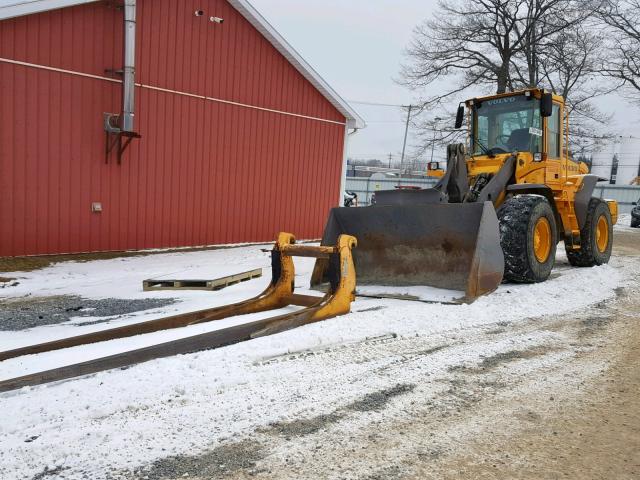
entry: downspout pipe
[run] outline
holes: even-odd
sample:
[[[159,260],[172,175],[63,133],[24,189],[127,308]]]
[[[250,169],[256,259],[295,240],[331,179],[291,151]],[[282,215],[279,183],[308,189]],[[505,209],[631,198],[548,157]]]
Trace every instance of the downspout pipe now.
[[[135,102],[135,72],[136,30],[136,0],[124,0],[124,45],[123,86],[123,104],[122,113],[120,117],[120,128],[122,132],[134,132]]]

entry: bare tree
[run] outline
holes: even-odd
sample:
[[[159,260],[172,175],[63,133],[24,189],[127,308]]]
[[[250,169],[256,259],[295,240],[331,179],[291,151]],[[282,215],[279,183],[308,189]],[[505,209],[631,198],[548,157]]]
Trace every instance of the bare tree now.
[[[441,80],[446,80],[454,86],[444,89],[445,93],[423,97],[423,104],[429,108],[473,86],[477,88],[493,89],[499,94],[523,85],[533,85],[537,83],[537,46],[569,26],[579,23],[587,15],[585,8],[578,8],[575,0],[439,0],[439,10],[433,18],[416,27],[412,41],[407,50],[408,63],[402,67],[402,82],[415,90],[424,90]],[[525,57],[526,72],[513,67],[522,64],[517,57]],[[591,2],[579,2],[583,6]]]
[[[434,117],[423,115],[416,115],[411,121],[412,129],[415,133],[411,151],[408,155],[409,161],[413,163],[417,163],[426,170],[426,165],[432,158],[436,161],[443,160],[444,153],[446,145],[453,143],[464,141],[465,132],[454,129],[455,113],[448,112],[442,113],[442,117]]]
[[[542,64],[549,55],[559,51],[567,51],[567,40],[573,36],[577,36],[586,20],[593,16],[602,0],[584,0],[579,2],[571,1],[547,2],[539,0],[527,0],[525,29],[522,34],[522,47],[513,58],[512,66],[513,87],[520,88],[541,86],[545,76],[541,70]],[[560,42],[560,49],[556,48]],[[587,38],[586,34],[580,36]],[[594,50],[589,50],[590,55]]]
[[[423,112],[414,117],[412,124],[418,133],[413,157],[427,154],[434,146],[459,139],[454,130],[434,124],[431,119],[434,107],[439,107],[437,115],[449,117],[452,113],[443,111],[442,103],[473,87],[474,94],[494,92],[501,93],[527,87],[545,87],[567,98],[568,112],[573,115],[573,134],[571,141],[573,148],[580,148],[595,138],[606,135],[603,126],[610,120],[591,104],[592,97],[609,92],[594,80],[599,73],[599,59],[602,40],[595,29],[584,26],[604,0],[439,0],[439,10],[432,19],[415,28],[413,39],[407,50],[408,62],[402,69],[403,83],[419,92],[438,90],[444,93],[422,96]],[[433,135],[434,129],[441,131]]]
[[[571,148],[577,151],[593,146],[611,137],[606,128],[612,116],[603,113],[591,102],[595,97],[608,94],[617,89],[617,85],[603,84],[600,74],[600,59],[603,54],[603,34],[595,27],[578,24],[560,32],[542,46],[539,64],[540,85],[547,87],[557,94],[565,97],[566,113],[571,117],[570,140]]]
[[[601,3],[598,13],[599,17],[609,29],[611,34],[608,44],[609,54],[603,63],[602,70],[604,74],[614,78],[620,80],[629,93],[631,97],[640,102],[640,0],[605,0]]]
[[[599,47],[602,41],[601,35],[586,30],[581,26],[565,30],[554,37],[542,47],[543,52],[539,64],[540,79],[539,83],[545,83],[556,93],[568,99],[576,90],[585,90],[585,86],[593,79],[598,70],[598,55],[601,51]]]

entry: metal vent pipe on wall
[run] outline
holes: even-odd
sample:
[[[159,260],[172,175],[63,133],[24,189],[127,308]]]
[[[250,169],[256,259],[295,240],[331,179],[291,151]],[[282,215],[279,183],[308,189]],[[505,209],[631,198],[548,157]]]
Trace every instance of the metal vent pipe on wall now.
[[[136,23],[136,0],[124,0],[124,45],[123,86],[123,108],[120,121],[120,127],[123,132],[134,132],[135,100],[135,77]]]

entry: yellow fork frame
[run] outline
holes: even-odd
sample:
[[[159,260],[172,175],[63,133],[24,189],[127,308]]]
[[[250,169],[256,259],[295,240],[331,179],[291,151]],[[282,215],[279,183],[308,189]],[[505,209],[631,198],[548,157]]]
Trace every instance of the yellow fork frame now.
[[[296,245],[294,235],[287,233],[280,233],[272,251],[272,280],[269,286],[260,294],[250,299],[233,304],[196,311],[76,336],[0,352],[0,361],[21,356],[105,341],[176,328],[248,314],[278,309],[292,305],[308,307],[299,311],[259,321],[252,337],[274,333],[305,324],[349,313],[351,303],[355,298],[356,277],[351,251],[357,244],[355,237],[341,234],[335,247]],[[293,261],[293,256],[324,258],[336,266],[331,290],[323,297],[300,295],[294,294],[295,267]]]
[[[357,246],[357,241],[355,237],[348,235],[340,235],[335,247],[320,246],[316,247],[292,245],[296,241],[291,234],[281,233],[278,238],[275,250],[279,252],[281,257],[281,278],[276,282],[272,282],[273,294],[269,294],[269,288],[265,292],[270,297],[281,300],[288,305],[306,305],[308,308],[271,319],[268,325],[254,333],[252,337],[268,335],[306,324],[311,323],[349,313],[351,302],[355,300],[356,274],[351,250]],[[292,257],[297,256],[328,259],[330,264],[330,289],[324,297],[293,295],[293,280],[295,273]]]

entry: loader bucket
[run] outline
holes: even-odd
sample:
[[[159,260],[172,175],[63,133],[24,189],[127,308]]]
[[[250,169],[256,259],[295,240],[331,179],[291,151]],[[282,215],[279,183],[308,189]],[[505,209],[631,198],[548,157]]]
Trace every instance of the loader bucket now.
[[[492,292],[501,283],[504,270],[504,258],[500,243],[498,221],[494,207],[491,202],[479,203],[439,203],[415,205],[382,205],[358,208],[335,208],[331,210],[322,241],[322,245],[334,245],[340,234],[348,234],[358,238],[358,248],[352,252],[359,285],[404,286],[424,285],[444,289],[461,291],[465,293],[464,301],[472,301],[479,296]],[[317,287],[326,281],[328,268],[326,260],[319,259],[316,263],[312,277],[312,287]]]

